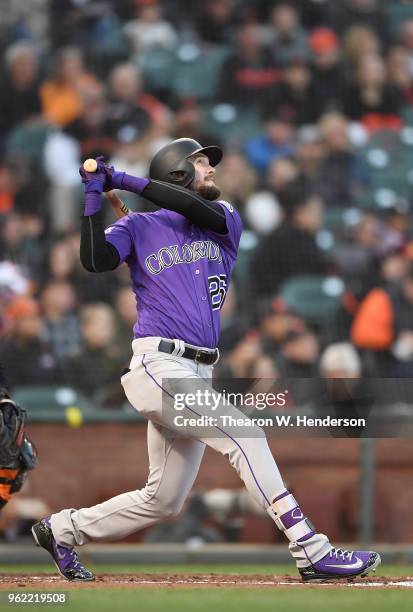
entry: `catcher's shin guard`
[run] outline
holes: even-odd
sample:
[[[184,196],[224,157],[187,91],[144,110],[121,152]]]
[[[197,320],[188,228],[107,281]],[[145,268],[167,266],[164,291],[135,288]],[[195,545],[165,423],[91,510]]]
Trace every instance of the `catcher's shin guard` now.
[[[37,453],[36,448],[33,442],[27,438],[24,429],[26,418],[26,411],[10,398],[8,391],[4,387],[0,387],[0,509],[7,503],[13,493],[19,491],[23,484],[28,470],[36,468],[37,462]]]

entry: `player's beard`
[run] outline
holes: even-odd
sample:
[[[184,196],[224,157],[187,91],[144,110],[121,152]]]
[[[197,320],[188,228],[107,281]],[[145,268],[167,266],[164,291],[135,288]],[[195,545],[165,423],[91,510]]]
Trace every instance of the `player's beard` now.
[[[212,201],[218,199],[221,194],[221,192],[217,185],[213,184],[212,185],[200,184],[195,180],[192,185],[191,188],[203,198]]]

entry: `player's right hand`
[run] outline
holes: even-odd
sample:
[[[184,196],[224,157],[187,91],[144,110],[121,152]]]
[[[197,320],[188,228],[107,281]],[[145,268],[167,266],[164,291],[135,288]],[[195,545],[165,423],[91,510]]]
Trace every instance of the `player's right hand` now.
[[[109,165],[102,162],[102,168],[106,175],[106,179],[104,189],[105,192],[111,191],[114,189],[122,189],[122,184],[125,173],[116,171],[113,165]]]

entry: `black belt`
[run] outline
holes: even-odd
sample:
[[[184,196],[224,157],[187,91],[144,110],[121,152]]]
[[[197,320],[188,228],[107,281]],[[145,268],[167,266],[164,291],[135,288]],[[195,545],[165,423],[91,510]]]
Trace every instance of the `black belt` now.
[[[219,350],[217,349],[211,351],[200,349],[184,343],[184,352],[179,355],[181,357],[187,358],[199,363],[210,365],[215,364],[219,358]],[[158,347],[158,351],[171,354],[176,350],[175,342],[171,340],[161,340]]]

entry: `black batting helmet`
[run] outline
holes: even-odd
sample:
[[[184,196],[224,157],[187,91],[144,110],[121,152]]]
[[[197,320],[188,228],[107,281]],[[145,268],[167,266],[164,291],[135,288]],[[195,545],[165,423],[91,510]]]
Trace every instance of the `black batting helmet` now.
[[[151,160],[149,171],[149,178],[175,184],[185,187],[189,186],[193,179],[195,174],[195,169],[192,163],[187,158],[197,153],[205,154],[208,158],[211,166],[215,166],[222,160],[222,152],[220,148],[216,146],[211,146],[203,147],[200,143],[193,139],[187,138],[180,138],[170,143],[159,150]],[[176,172],[184,173],[181,177],[177,177],[172,174]]]

